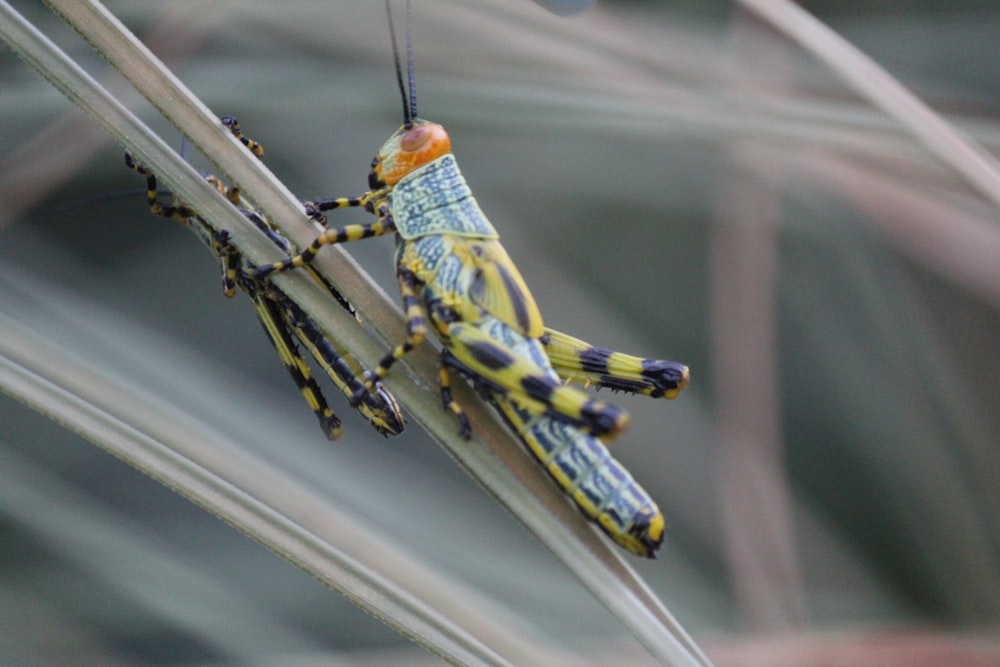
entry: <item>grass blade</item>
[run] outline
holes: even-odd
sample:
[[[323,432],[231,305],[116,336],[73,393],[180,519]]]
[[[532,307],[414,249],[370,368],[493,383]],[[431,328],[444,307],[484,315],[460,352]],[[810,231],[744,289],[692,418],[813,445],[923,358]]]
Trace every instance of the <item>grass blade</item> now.
[[[808,50],[872,103],[906,128],[935,156],[961,176],[994,204],[1000,205],[1000,163],[988,153],[947,122],[874,61],[797,5],[788,1],[741,0],[741,4]]]

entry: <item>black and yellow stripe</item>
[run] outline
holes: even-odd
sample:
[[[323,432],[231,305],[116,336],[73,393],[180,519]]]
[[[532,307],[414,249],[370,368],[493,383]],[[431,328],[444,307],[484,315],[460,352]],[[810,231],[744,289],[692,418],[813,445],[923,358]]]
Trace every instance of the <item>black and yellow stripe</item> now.
[[[375,222],[366,224],[355,224],[326,230],[320,233],[312,243],[298,254],[287,260],[265,265],[258,267],[256,274],[257,279],[263,279],[269,274],[307,266],[324,246],[364,239],[395,232],[390,219],[380,219]]]
[[[259,144],[243,135],[237,119],[227,116],[220,119],[222,124],[227,127],[234,136],[239,140],[258,158],[262,158],[264,153],[263,147]]]
[[[613,438],[627,427],[629,416],[621,408],[597,399],[574,387],[562,384],[542,368],[507,350],[488,334],[471,324],[455,323],[448,327],[448,349],[460,364],[467,369],[496,394],[506,396],[537,412],[572,424],[604,439]]]
[[[299,341],[310,353],[338,389],[352,402],[357,394],[364,393],[364,398],[354,406],[380,434],[387,436],[402,433],[405,423],[395,399],[380,383],[376,383],[369,392],[364,392],[364,383],[360,378],[364,376],[364,370],[347,351],[323,334],[318,325],[293,301],[273,285],[268,285],[265,298],[276,304],[277,313],[287,329],[295,334]]]
[[[689,370],[687,366],[677,362],[642,358],[594,346],[566,334],[547,328],[542,339],[547,355],[557,373],[566,380],[657,398],[674,399],[689,383]]]
[[[453,413],[460,425],[459,434],[465,439],[471,438],[471,426],[468,418],[459,404],[454,400],[451,390],[451,376],[448,368],[456,365],[451,359],[450,352],[446,349],[441,352],[442,358],[439,368],[439,387],[444,409]]]
[[[372,391],[377,381],[385,377],[395,362],[402,358],[415,347],[423,342],[427,333],[427,324],[423,309],[417,294],[418,285],[415,277],[410,271],[402,270],[397,275],[404,306],[406,322],[406,335],[403,342],[394,347],[392,351],[382,359],[373,372],[369,374],[364,383],[362,392],[355,395],[352,403],[356,404],[364,399],[365,395]]]
[[[221,262],[223,276],[223,288],[226,296],[234,296],[237,285],[250,297],[259,320],[273,346],[306,402],[316,415],[325,434],[332,439],[339,438],[343,430],[341,423],[327,403],[298,345],[305,347],[339,390],[350,398],[361,397],[356,407],[380,434],[393,435],[403,431],[404,420],[394,398],[380,383],[374,381],[368,389],[360,378],[366,375],[365,370],[348,352],[333,341],[292,301],[270,282],[258,277],[256,271],[233,246],[226,231],[217,232],[184,203],[161,204],[155,174],[126,153],[125,164],[146,178],[147,202],[153,215],[177,220],[193,231]],[[280,248],[286,252],[293,250],[291,244],[272,227],[261,214],[243,201],[238,188],[226,186],[220,179],[210,175],[205,178]],[[232,132],[258,157],[263,154],[262,146],[243,136],[235,119],[222,119]],[[335,300],[356,317],[353,306],[327,281],[311,270],[312,277],[328,291]]]
[[[286,316],[274,301],[256,291],[250,295],[260,322],[278,356],[295,383],[304,399],[316,416],[325,435],[332,440],[341,438],[343,432],[342,424],[329,406],[312,375],[308,364],[298,349],[287,323]]]
[[[654,501],[618,461],[614,459],[599,439],[573,426],[550,416],[538,415],[536,411],[511,398],[494,394],[486,390],[486,395],[507,424],[553,479],[586,517],[597,524],[604,533],[631,553],[653,559],[664,537],[664,517]]]

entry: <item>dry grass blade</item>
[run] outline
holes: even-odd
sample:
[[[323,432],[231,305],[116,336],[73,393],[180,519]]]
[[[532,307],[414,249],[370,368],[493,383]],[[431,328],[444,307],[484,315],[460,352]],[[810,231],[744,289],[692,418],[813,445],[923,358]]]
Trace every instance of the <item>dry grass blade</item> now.
[[[158,397],[124,384],[80,362],[76,357],[16,321],[0,315],[5,333],[0,358],[0,382],[4,390],[95,443],[138,469],[165,484],[279,554],[396,628],[456,664],[475,662],[498,665],[510,664],[477,639],[382,573],[386,571],[405,573],[415,565],[365,528],[251,455],[220,433],[181,414],[174,414]],[[330,534],[379,554],[378,562],[373,568],[344,552],[328,539]],[[409,576],[434,578],[433,573],[412,571]],[[302,520],[310,515],[323,518],[311,525]],[[240,462],[220,470],[218,461]]]
[[[1000,205],[1000,163],[948,123],[881,67],[830,29],[792,2],[771,2],[767,0],[742,0],[741,4],[756,14],[812,53],[876,106],[892,117],[922,142],[934,156],[954,170],[996,205]]]

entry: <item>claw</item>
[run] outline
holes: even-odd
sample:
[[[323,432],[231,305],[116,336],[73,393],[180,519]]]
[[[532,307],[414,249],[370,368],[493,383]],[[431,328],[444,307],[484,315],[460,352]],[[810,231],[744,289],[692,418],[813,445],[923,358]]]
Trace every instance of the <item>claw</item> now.
[[[459,423],[459,436],[465,440],[469,440],[471,438],[472,432],[471,426],[467,416],[463,412],[457,415]]]

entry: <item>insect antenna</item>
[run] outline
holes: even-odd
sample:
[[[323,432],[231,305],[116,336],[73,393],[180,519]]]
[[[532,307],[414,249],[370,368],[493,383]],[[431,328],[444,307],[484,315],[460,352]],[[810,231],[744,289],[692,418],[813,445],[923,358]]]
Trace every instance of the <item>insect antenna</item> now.
[[[49,208],[50,211],[60,213],[79,209],[96,203],[134,197],[140,195],[146,194],[146,188],[134,188],[111,191],[80,197]],[[160,190],[157,194],[169,194],[168,190]]]
[[[99,202],[115,200],[127,197],[132,197],[146,194],[146,188],[132,188],[99,193],[74,199],[51,208],[52,211],[59,212],[76,209],[80,207]],[[186,137],[182,137],[180,152],[181,158],[188,162],[190,150],[190,144]],[[171,190],[159,189],[157,195],[167,195],[172,194]]]
[[[411,120],[417,118],[417,102],[415,84],[415,73],[412,28],[412,0],[407,0],[406,5],[406,18],[405,35],[407,47],[407,66],[409,97],[409,116]]]
[[[397,81],[403,104],[405,126],[410,127],[417,116],[414,64],[412,38],[412,5],[411,0],[406,1],[406,23],[405,30],[407,65],[407,81],[404,85],[401,61],[392,16],[390,0],[385,1]]]

